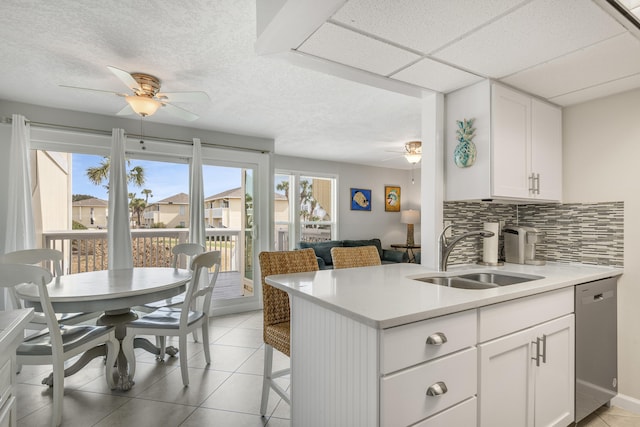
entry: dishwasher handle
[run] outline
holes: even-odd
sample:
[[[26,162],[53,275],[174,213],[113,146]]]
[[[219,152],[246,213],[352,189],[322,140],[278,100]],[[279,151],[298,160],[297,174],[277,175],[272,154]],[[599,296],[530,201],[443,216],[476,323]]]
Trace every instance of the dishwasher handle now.
[[[586,305],[603,301],[613,298],[615,294],[613,290],[607,290],[609,291],[600,292],[595,294],[585,295],[581,298],[582,305]]]

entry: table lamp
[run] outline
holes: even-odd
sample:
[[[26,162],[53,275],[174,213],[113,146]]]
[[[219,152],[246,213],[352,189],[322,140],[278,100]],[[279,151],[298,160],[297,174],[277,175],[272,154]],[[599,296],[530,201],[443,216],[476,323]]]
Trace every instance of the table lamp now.
[[[417,210],[410,209],[401,211],[401,223],[407,224],[407,235],[406,246],[414,246],[414,224],[419,223],[420,219],[420,212]]]

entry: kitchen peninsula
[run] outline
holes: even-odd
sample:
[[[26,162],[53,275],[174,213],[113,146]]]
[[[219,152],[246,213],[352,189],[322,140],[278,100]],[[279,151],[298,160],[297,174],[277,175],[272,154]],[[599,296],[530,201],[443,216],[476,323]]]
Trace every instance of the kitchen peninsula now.
[[[567,425],[573,421],[574,383],[574,285],[621,275],[622,269],[571,264],[549,263],[544,266],[512,265],[490,269],[475,266],[458,266],[443,274],[419,265],[404,264],[271,276],[266,279],[268,283],[289,293],[291,298],[291,352],[292,426],[392,426],[409,425],[430,426],[499,426],[495,422],[496,412],[502,422],[534,416]],[[458,289],[422,282],[414,279],[436,275],[453,276],[477,271],[542,276],[539,280],[488,289]],[[513,390],[524,387],[521,394],[501,391],[514,402],[503,401],[499,411],[488,411],[497,391],[491,385],[491,376],[505,371]],[[497,363],[505,363],[496,354],[514,355],[519,352],[524,364],[523,372],[501,369]],[[553,382],[553,393],[546,392],[536,401],[533,376],[542,383],[546,378]],[[515,345],[513,354],[503,351],[503,347],[517,339],[524,343]],[[543,366],[535,373],[536,364]]]

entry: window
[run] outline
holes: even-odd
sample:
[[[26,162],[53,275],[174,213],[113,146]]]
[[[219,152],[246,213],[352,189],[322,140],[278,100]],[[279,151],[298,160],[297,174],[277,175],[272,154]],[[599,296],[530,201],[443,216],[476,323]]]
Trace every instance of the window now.
[[[282,250],[294,249],[297,241],[325,241],[335,239],[337,227],[336,218],[336,177],[321,177],[312,175],[295,173],[288,174],[278,173],[275,177],[274,220],[275,228],[275,250]],[[297,188],[298,191],[291,193],[290,188]]]

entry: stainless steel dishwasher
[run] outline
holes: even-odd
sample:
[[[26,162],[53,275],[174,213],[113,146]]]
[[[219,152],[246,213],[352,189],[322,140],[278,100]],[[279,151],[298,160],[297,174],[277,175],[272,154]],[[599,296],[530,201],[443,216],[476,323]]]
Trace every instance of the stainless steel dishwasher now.
[[[575,352],[575,368],[576,378],[575,399],[576,403],[575,414],[576,423],[581,420],[601,406],[608,403],[617,393],[617,278],[608,278],[579,285],[575,287],[575,331],[576,335]]]

